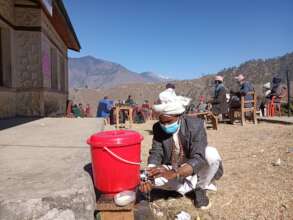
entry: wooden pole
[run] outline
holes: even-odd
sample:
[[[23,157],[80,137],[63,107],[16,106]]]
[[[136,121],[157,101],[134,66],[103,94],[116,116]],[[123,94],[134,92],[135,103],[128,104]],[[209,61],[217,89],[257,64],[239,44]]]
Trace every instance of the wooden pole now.
[[[287,91],[288,95],[287,93],[288,103],[288,117],[292,116],[291,115],[290,102],[291,97],[290,99],[290,80],[289,75],[289,71],[287,68],[287,75],[286,73],[287,77]]]

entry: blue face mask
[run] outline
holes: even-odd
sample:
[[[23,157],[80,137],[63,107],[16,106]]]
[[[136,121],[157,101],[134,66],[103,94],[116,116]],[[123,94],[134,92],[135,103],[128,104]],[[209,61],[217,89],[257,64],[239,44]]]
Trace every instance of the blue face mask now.
[[[162,129],[163,129],[165,133],[169,134],[173,134],[174,133],[178,130],[179,126],[179,124],[177,120],[176,122],[175,122],[171,124],[166,125],[160,124]]]

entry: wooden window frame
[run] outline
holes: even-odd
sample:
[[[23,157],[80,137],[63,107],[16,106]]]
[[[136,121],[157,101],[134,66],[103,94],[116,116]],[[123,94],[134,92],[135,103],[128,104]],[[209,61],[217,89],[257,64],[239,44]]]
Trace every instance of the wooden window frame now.
[[[56,90],[58,90],[58,61],[57,52],[56,48],[51,48],[50,50],[51,66],[51,89]]]

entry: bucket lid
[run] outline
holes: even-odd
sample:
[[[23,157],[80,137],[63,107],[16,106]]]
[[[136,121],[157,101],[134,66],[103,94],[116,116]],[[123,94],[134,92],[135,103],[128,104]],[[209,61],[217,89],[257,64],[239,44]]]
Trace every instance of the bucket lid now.
[[[143,137],[138,132],[131,130],[111,130],[107,131],[99,132],[97,133],[92,135],[87,141],[87,143],[93,147],[117,147],[126,146],[139,143],[143,140]]]

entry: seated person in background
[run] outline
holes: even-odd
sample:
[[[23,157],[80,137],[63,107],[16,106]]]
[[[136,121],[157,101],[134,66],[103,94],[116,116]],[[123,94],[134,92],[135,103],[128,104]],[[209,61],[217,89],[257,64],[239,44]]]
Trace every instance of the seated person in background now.
[[[263,86],[263,90],[265,97],[268,97],[271,92],[271,84],[269,81],[267,84],[266,82]]]
[[[146,99],[142,105],[142,108],[149,109],[150,107],[148,99],[147,101]]]
[[[66,117],[74,117],[73,110],[72,111],[73,107],[73,101],[71,100],[67,100],[67,104]]]
[[[268,102],[267,98],[268,96],[271,92],[270,87],[271,89],[271,85],[270,82],[263,84],[263,92],[264,96],[259,97],[259,101],[256,103],[259,103],[259,107],[261,115],[259,116],[265,116],[266,114],[265,110],[267,102]]]
[[[219,75],[218,74],[215,78],[214,85],[215,85],[214,92],[214,96],[213,98],[209,103],[213,104],[211,110],[214,115],[226,114],[228,111],[228,105],[226,95],[227,94],[226,89],[223,83],[223,77]]]
[[[109,118],[110,112],[113,106],[113,101],[111,100],[106,96],[105,95],[104,99],[100,100],[98,104],[97,113],[97,117],[102,117],[106,119],[109,124]]]
[[[282,80],[280,76],[279,75],[275,75],[272,80],[272,87],[270,91],[271,92],[266,95],[266,98],[271,100],[273,96],[274,98],[275,96],[275,102],[277,103],[281,102],[282,96],[283,98],[286,94],[287,88],[282,84]]]
[[[75,104],[74,104],[72,109],[74,117],[81,117],[81,113],[79,107]]]
[[[135,105],[134,99],[133,101],[131,94],[130,96],[129,94],[127,101],[126,99],[125,104],[131,106]]]
[[[240,86],[240,87],[239,91],[230,91],[231,95],[232,95],[230,99],[230,108],[239,108],[241,107],[241,103],[240,100],[241,96],[244,96],[244,101],[248,101],[253,100],[253,96],[251,95],[246,94],[255,90],[254,89],[252,85],[248,80],[247,82],[242,74],[241,74],[236,77],[235,78]],[[247,108],[253,107],[251,103],[246,103],[245,106]]]
[[[210,207],[210,203],[205,190],[212,190],[216,191],[216,186],[211,183],[212,180],[221,178],[223,172],[221,158],[216,148],[207,146],[207,137],[203,120],[195,117],[184,115],[185,109],[189,103],[190,99],[164,91],[160,98],[161,104],[154,105],[153,109],[159,113],[159,122],[155,123],[153,127],[153,140],[152,147],[149,153],[148,162],[148,176],[154,181],[146,181],[141,183],[140,188],[141,192],[150,192],[153,187],[169,190],[174,190],[178,192],[182,195],[186,195],[191,197],[196,207],[204,209]]]
[[[88,103],[86,106],[85,113],[85,117],[91,117],[91,111],[90,106]]]
[[[149,101],[147,100],[146,99],[142,105],[142,110],[143,116],[145,121],[150,119],[151,109],[150,104],[149,106]]]
[[[208,107],[206,103],[205,102],[205,97],[204,96],[200,96],[200,101],[196,108],[197,112],[202,113],[202,112],[206,112],[207,111],[207,107]]]
[[[82,103],[79,103],[79,108],[81,117],[85,117],[85,111],[83,107]]]
[[[115,105],[116,106],[122,106],[124,103],[124,101],[119,99]]]

